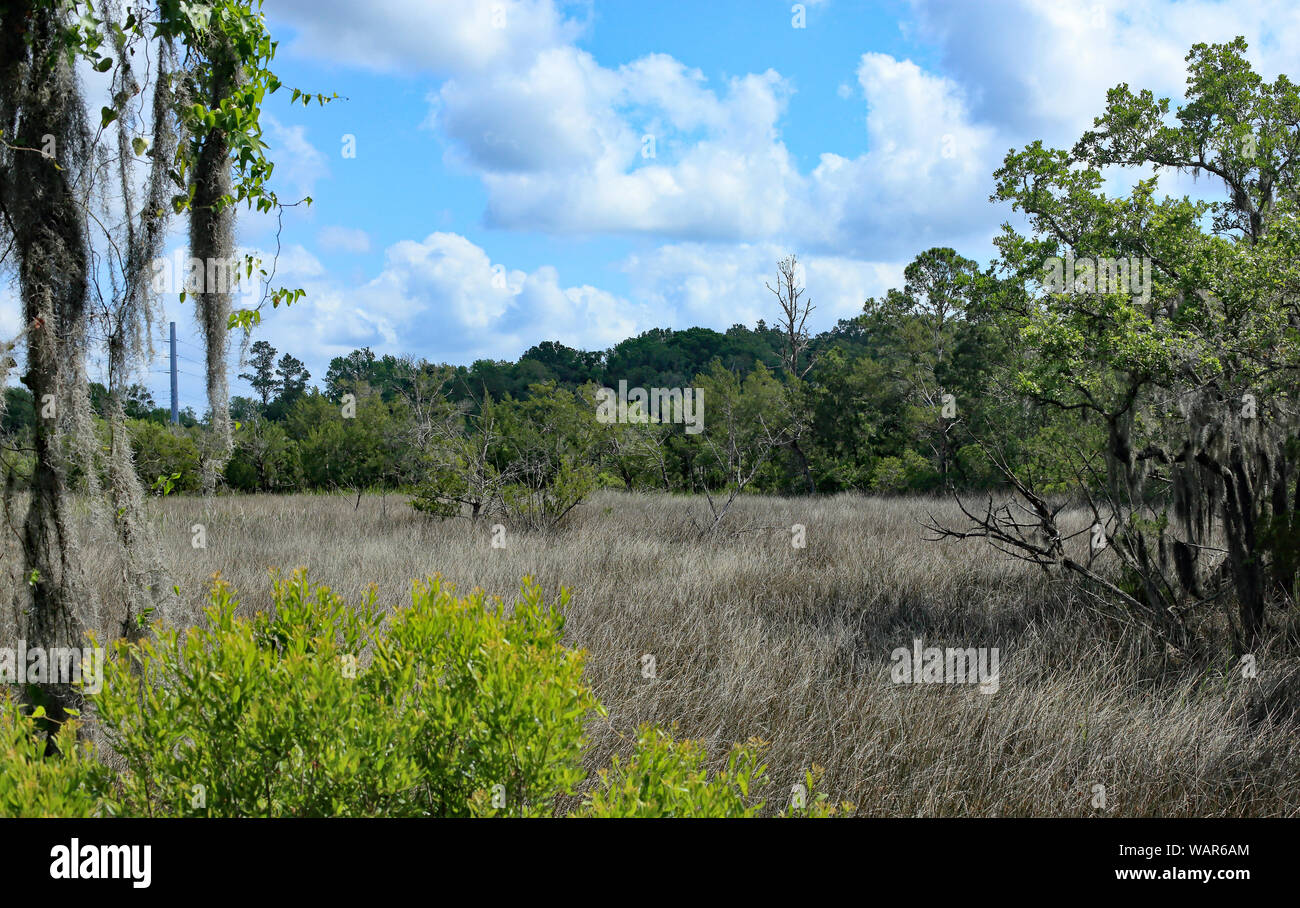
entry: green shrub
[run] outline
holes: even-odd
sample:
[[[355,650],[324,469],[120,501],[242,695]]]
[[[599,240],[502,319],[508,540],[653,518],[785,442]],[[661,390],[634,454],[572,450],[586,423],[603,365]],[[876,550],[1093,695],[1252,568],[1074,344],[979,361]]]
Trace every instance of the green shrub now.
[[[885,493],[895,493],[904,491],[907,487],[907,480],[906,469],[902,459],[894,456],[885,456],[876,461],[870,481],[870,490]]]
[[[886,456],[877,460],[873,470],[870,485],[872,491],[891,494],[926,491],[933,489],[938,484],[940,477],[938,472],[926,458],[909,448],[904,451],[902,457]]]
[[[149,640],[116,642],[106,662],[102,689],[89,696],[104,734],[123,766],[115,775],[76,739],[74,720],[62,725],[54,739],[61,757],[46,759],[40,709],[27,715],[7,698],[0,699],[0,816],[550,816],[584,777],[585,721],[604,712],[583,680],[583,652],[563,646],[565,590],[553,609],[528,577],[510,607],[478,590],[461,597],[437,576],[413,585],[412,604],[387,616],[375,606],[373,587],[356,607],[301,572],[273,581],[273,612],[240,618],[231,588],[217,580],[202,625],[183,631],[155,626]],[[723,769],[710,776],[703,746],[644,726],[632,757],[600,773],[598,788],[578,815],[753,817],[765,809],[757,794],[768,782],[760,741],[733,748]],[[801,801],[782,815],[827,816],[834,812],[816,789],[816,768],[802,783]]]
[[[366,677],[379,701],[400,715],[412,729],[428,812],[434,815],[549,815],[559,794],[569,792],[583,778],[584,724],[592,712],[603,712],[581,676],[584,653],[561,645],[568,591],[560,591],[558,611],[544,605],[541,588],[527,577],[510,613],[499,599],[490,603],[480,589],[461,599],[437,577],[415,585],[412,607],[398,612],[386,637],[379,642]]]
[[[225,468],[225,480],[232,489],[245,492],[262,491],[267,492],[292,491],[301,483],[302,467],[297,443],[291,439],[280,425],[255,416],[248,421],[239,423],[234,434],[234,448]]]
[[[0,691],[0,817],[43,817],[84,818],[112,814],[114,805],[105,797],[111,786],[112,772],[97,759],[91,746],[77,741],[75,720],[64,721],[54,738],[58,756],[48,756],[43,707],[37,707],[29,713],[17,704],[7,691]]]
[[[127,423],[134,455],[136,470],[145,488],[149,489],[160,476],[178,476],[174,481],[175,491],[196,491],[200,486],[200,458],[198,446],[192,437],[180,430],[151,421],[133,419]]]
[[[596,702],[581,682],[581,655],[560,645],[563,618],[543,604],[541,590],[527,581],[510,615],[500,601],[488,607],[481,591],[460,599],[436,578],[414,587],[412,606],[395,611],[386,634],[371,594],[356,608],[299,572],[274,584],[274,614],[239,619],[230,588],[216,583],[205,623],[184,633],[160,628],[151,641],[117,643],[95,703],[109,739],[129,767],[121,782],[126,812],[139,815],[274,816],[449,816],[491,812],[494,794],[503,814],[543,813],[579,779],[583,721]]]
[[[671,735],[650,725],[641,727],[635,752],[625,763],[615,756],[610,769],[599,771],[599,788],[585,800],[582,815],[597,817],[673,818],[678,817],[739,818],[759,816],[766,803],[755,798],[769,783],[767,769],[761,758],[765,745],[755,738],[744,745],[733,745],[724,767],[710,777],[705,765],[707,754],[701,741],[675,741]],[[829,817],[835,813],[825,794],[815,791],[820,772],[815,766],[800,784],[802,791],[791,788],[789,805],[781,816]],[[852,810],[847,803],[841,809]]]

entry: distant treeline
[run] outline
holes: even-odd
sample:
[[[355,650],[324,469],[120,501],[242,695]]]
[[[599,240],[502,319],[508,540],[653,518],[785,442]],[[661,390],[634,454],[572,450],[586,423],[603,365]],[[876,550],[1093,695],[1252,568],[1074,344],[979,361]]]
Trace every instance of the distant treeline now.
[[[553,435],[558,425],[583,426],[590,438],[568,437],[568,460],[592,469],[595,484],[688,491],[741,485],[752,491],[802,493],[855,489],[897,492],[984,488],[1000,481],[981,442],[998,439],[997,455],[1039,476],[1052,469],[1055,451],[1087,429],[1086,422],[1036,410],[993,386],[992,366],[1013,355],[1007,334],[982,303],[998,290],[998,281],[949,249],[933,249],[908,266],[906,287],[865,303],[863,313],[811,337],[760,320],[755,327],[654,329],[602,351],[581,351],[553,341],[540,342],[515,361],[478,360],[466,368],[359,349],[332,360],[322,383],[314,386],[304,362],[262,340],[250,345],[243,374],[256,396],[231,398],[236,448],[224,471],[228,486],[241,492],[416,487],[428,480],[430,457],[444,468],[457,457],[429,449],[482,433],[484,402],[494,405],[492,432],[508,433],[487,456],[498,472],[509,470],[512,459],[539,459],[517,444],[521,426],[539,418],[536,404],[570,402],[572,419],[549,413],[545,431]],[[198,489],[202,419],[187,409],[176,427],[141,385],[122,394],[139,472],[147,486],[166,479],[174,491]],[[630,429],[597,423],[595,390],[621,384],[633,389],[713,387],[703,398],[704,433],[697,439],[676,423]],[[2,426],[7,438],[21,439],[36,417],[31,395],[10,386]],[[96,384],[90,395],[100,417],[110,397]],[[552,450],[543,471],[558,469]]]

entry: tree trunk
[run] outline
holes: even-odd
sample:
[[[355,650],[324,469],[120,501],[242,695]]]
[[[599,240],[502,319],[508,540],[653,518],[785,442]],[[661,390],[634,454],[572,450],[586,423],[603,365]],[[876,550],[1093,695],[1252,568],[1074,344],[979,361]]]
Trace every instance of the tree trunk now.
[[[85,209],[71,182],[84,175],[88,142],[83,105],[75,75],[63,52],[59,15],[50,4],[13,3],[0,10],[4,68],[0,83],[0,126],[16,149],[7,150],[0,172],[0,202],[13,239],[25,322],[29,325],[24,384],[32,391],[37,417],[34,428],[35,460],[29,506],[21,534],[28,587],[18,595],[29,595],[27,645],[83,647],[87,614],[93,607],[81,576],[68,485],[68,454],[89,402],[81,363],[85,344],[88,260]],[[35,693],[55,721],[79,699],[75,689],[48,684]],[[54,160],[42,155],[46,135],[54,137]]]
[[[797,439],[790,441],[790,447],[795,455],[806,484],[808,493],[815,494],[816,490],[815,482],[811,472],[809,462],[806,455],[802,450]]]
[[[227,135],[223,130],[213,129],[203,138],[194,173],[195,190],[190,211],[190,254],[202,263],[204,270],[203,286],[195,295],[205,342],[207,395],[211,413],[209,434],[203,460],[203,484],[205,492],[212,492],[233,449],[226,374],[229,342],[229,318],[232,306],[232,276],[224,281],[211,280],[216,275],[233,275],[235,205],[221,202],[231,193],[231,150]],[[236,81],[232,68],[213,60],[214,82],[211,96],[203,100],[215,108],[228,94]]]

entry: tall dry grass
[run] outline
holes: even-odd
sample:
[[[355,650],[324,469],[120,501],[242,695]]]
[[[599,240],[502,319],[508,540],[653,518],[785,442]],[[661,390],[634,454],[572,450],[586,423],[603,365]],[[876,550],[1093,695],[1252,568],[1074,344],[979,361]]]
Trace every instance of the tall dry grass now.
[[[706,507],[698,498],[601,492],[574,514],[569,527],[551,536],[507,533],[504,547],[493,548],[489,526],[423,518],[399,496],[353,498],[309,495],[166,499],[157,508],[158,541],[184,600],[167,618],[192,621],[215,571],[236,586],[248,611],[269,606],[268,570],[305,566],[313,578],[353,597],[375,582],[382,602],[405,602],[410,578],[439,572],[459,585],[509,597],[525,574],[538,578],[552,595],[561,585],[572,591],[567,640],[589,652],[587,676],[610,714],[590,724],[592,770],[628,748],[638,723],[676,724],[680,735],[704,739],[720,760],[730,742],[766,738],[775,800],[783,800],[811,763],[825,767],[822,788],[868,815],[1222,816],[1300,814],[1300,727],[1288,704],[1295,689],[1296,661],[1261,652],[1258,679],[1243,679],[1231,664],[1183,664],[1141,635],[1097,614],[1094,603],[1062,579],[1002,556],[978,540],[926,543],[920,523],[929,511],[957,523],[959,515],[949,502],[843,496],[815,499],[745,498],[737,502],[724,535],[703,541],[690,524]],[[919,637],[936,646],[1000,648],[1000,690],[984,695],[972,686],[891,684],[890,653]],[[120,576],[108,539],[87,542],[87,570],[105,605],[99,622],[109,630],[120,617]],[[806,549],[792,547],[793,524],[806,526]],[[207,548],[191,547],[194,524],[204,525]],[[656,678],[643,678],[643,656],[654,656]],[[1105,809],[1095,808],[1097,785],[1105,785]]]

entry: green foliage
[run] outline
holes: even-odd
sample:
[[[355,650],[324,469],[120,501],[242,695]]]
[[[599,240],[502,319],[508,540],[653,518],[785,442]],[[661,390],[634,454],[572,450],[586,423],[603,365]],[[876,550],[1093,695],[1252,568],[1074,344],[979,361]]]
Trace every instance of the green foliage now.
[[[137,472],[145,487],[152,487],[159,476],[170,477],[172,491],[194,491],[200,487],[200,457],[198,447],[194,439],[180,430],[151,421],[134,420],[127,423]]]
[[[238,618],[237,603],[227,585],[215,583],[204,624],[184,632],[159,627],[151,640],[117,643],[105,669],[105,684],[93,701],[112,746],[128,767],[120,778],[123,811],[134,816],[464,816],[472,813],[543,814],[580,779],[584,720],[598,705],[582,681],[582,654],[562,647],[563,616],[543,602],[541,589],[526,579],[519,598],[509,609],[500,601],[489,603],[481,590],[461,598],[437,578],[414,585],[411,606],[394,611],[386,629],[372,592],[355,606],[299,572],[274,584],[274,613]],[[505,795],[499,812],[491,807],[496,784]]]
[[[897,493],[905,490],[908,486],[908,478],[903,460],[899,457],[887,456],[878,460],[871,475],[870,488],[874,491],[886,493]]]
[[[775,456],[782,446],[795,436],[799,416],[792,404],[792,397],[776,375],[761,363],[743,377],[725,366],[721,360],[715,360],[708,371],[696,376],[694,386],[703,392],[704,425],[701,434],[685,436],[686,442],[694,448],[694,461],[698,466],[701,481],[707,488],[741,491],[752,483],[756,489],[775,483],[778,471]]]
[[[901,457],[887,456],[878,460],[873,470],[870,488],[874,491],[893,494],[930,491],[936,488],[941,477],[929,460],[910,448],[904,451]]]
[[[540,586],[527,577],[512,608],[478,590],[462,598],[437,577],[414,586],[412,607],[396,612],[387,635],[379,642],[365,679],[378,702],[398,714],[411,729],[428,812],[438,816],[483,815],[538,816],[553,813],[556,796],[569,792],[582,779],[583,726],[590,713],[603,712],[582,678],[583,653],[562,646],[567,591],[561,590],[557,609],[546,606]]]
[[[249,620],[235,617],[236,602],[225,584],[215,584],[205,624],[184,632],[160,628],[151,640],[117,643],[106,666],[104,689],[93,699],[112,745],[128,767],[121,780],[124,811],[137,816],[299,816],[401,814],[412,809],[405,795],[417,784],[405,729],[365,701],[356,678],[345,669],[344,655],[355,659],[372,638],[380,619],[369,598],[354,609],[323,587],[312,590],[301,575],[275,585],[276,614]]]
[[[1256,645],[1271,606],[1289,607],[1296,574],[1290,537],[1297,428],[1293,375],[1300,362],[1300,339],[1294,319],[1300,240],[1296,229],[1300,91],[1285,74],[1269,83],[1252,70],[1245,40],[1193,46],[1187,56],[1187,88],[1181,106],[1120,84],[1108,92],[1104,110],[1071,150],[1048,148],[1040,140],[1007,155],[996,175],[996,197],[1024,213],[1029,229],[1023,234],[1007,223],[997,241],[1004,280],[989,298],[991,317],[1010,338],[1015,355],[997,359],[994,382],[1032,409],[1054,409],[1066,431],[1022,431],[1009,437],[1027,440],[1011,469],[1030,495],[1068,488],[1100,501],[1103,520],[1126,529],[1106,555],[1121,560],[1129,606],[1147,610],[1159,633],[1189,646],[1195,633],[1185,618],[1198,610],[1235,606],[1234,646],[1243,652]],[[1190,173],[1219,189],[1219,201],[1159,194],[1163,176]],[[1135,183],[1122,195],[1108,195],[1106,175],[1116,166],[1135,169]]]
[[[0,438],[22,438],[33,428],[36,419],[34,402],[31,392],[24,388],[16,387],[4,387],[4,400],[0,404]]]
[[[595,487],[598,473],[595,461],[600,435],[593,404],[582,396],[548,383],[532,388],[533,394],[525,401],[483,399],[477,413],[468,413],[463,420],[458,410],[448,415],[426,452],[422,481],[411,503],[415,509],[442,518],[455,516],[468,506],[471,518],[497,517],[528,529],[553,530]]]
[[[234,450],[225,470],[226,479],[231,488],[241,491],[291,491],[301,484],[302,468],[298,447],[281,425],[255,416],[247,422],[239,424],[234,435]]]
[[[313,487],[327,489],[367,488],[380,483],[391,472],[392,462],[390,453],[385,448],[384,439],[392,415],[377,394],[368,394],[355,400],[355,414],[346,417],[340,409],[317,392],[301,395],[287,418],[287,424],[294,430],[304,480]]]
[[[615,756],[609,769],[599,770],[599,786],[585,801],[580,816],[603,817],[673,818],[677,817],[740,818],[760,816],[766,803],[757,797],[769,784],[767,769],[761,758],[766,745],[758,739],[733,746],[723,767],[710,775],[706,765],[707,753],[702,742],[690,740],[675,741],[670,734],[648,725],[639,729],[636,750],[625,762]],[[791,792],[791,803],[781,814],[788,816],[827,817],[837,812],[824,793],[815,789],[821,772],[814,767],[801,783],[802,807],[794,804],[794,788]]]
[[[0,816],[266,817],[341,816],[551,816],[584,778],[585,722],[605,713],[583,678],[584,652],[563,645],[567,591],[548,605],[539,586],[527,577],[510,605],[479,590],[463,596],[437,576],[413,584],[410,606],[384,613],[372,589],[355,605],[299,572],[273,581],[273,611],[243,618],[231,588],[217,579],[202,624],[185,630],[156,626],[141,640],[119,640],[110,648],[101,689],[87,696],[121,769],[112,772],[76,736],[75,720],[58,727],[48,758],[44,710],[27,711],[0,697]],[[766,806],[757,796],[768,783],[761,741],[733,748],[724,767],[710,775],[703,746],[645,727],[628,762],[613,761],[580,816],[757,816]],[[828,816],[836,812],[816,789],[820,771],[814,766],[783,815]]]
[[[112,814],[113,806],[108,796],[113,776],[112,771],[97,759],[92,747],[77,740],[77,720],[70,719],[59,726],[54,738],[55,751],[47,756],[46,718],[43,706],[28,711],[15,702],[8,691],[0,691],[0,817],[40,817],[85,818]]]

